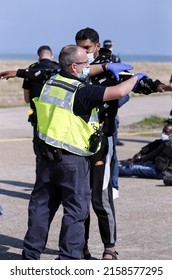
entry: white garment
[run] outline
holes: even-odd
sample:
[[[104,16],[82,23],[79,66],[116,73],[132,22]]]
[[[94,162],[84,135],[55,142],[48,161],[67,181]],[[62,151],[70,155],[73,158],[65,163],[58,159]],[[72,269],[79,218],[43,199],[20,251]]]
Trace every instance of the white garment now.
[[[113,188],[112,187],[113,193],[113,200],[117,198],[119,198],[119,191],[117,189]]]

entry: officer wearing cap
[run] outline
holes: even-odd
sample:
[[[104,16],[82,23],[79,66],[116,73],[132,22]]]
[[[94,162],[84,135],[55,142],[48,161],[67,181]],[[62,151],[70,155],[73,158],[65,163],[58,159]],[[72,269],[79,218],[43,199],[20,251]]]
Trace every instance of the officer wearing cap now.
[[[112,52],[113,44],[112,46],[112,41],[110,40],[105,40],[103,43],[103,48],[104,48],[108,49]],[[112,53],[112,57],[112,61],[118,63],[116,62],[121,62],[121,61],[120,57]]]

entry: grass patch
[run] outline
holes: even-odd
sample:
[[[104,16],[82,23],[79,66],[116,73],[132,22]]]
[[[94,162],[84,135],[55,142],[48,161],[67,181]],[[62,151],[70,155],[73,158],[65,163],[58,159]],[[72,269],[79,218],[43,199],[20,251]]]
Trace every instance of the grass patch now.
[[[155,127],[159,126],[163,127],[166,119],[168,118],[157,117],[159,116],[152,115],[151,117],[147,118],[144,119],[136,123],[136,125],[145,126]]]
[[[163,118],[158,116],[153,115],[148,118],[144,118],[144,119],[138,122],[134,123],[130,125],[124,126],[120,126],[119,129],[119,134],[122,134],[120,135],[127,133],[131,134],[135,134],[144,135],[142,136],[148,135],[152,136],[159,135],[163,128],[165,124],[165,122],[167,118]]]

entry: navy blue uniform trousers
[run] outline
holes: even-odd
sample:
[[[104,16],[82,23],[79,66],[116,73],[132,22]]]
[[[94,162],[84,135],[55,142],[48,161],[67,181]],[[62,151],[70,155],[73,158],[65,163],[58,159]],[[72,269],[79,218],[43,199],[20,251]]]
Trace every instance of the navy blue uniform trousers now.
[[[24,245],[22,255],[24,259],[40,259],[40,255],[43,251],[47,242],[50,225],[56,212],[61,204],[62,204],[64,212],[63,213],[59,238],[59,259],[80,259],[84,244],[84,239],[85,231],[84,224],[89,212],[90,196],[89,173],[89,163],[87,158],[71,154],[62,154],[62,161],[60,162],[41,160],[39,164],[39,173],[36,180],[29,204],[28,215],[28,228],[24,240]]]

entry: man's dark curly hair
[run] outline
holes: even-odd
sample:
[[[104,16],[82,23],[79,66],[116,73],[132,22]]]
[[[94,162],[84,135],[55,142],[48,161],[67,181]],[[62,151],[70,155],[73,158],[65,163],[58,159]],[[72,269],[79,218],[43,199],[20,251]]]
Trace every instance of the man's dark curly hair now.
[[[99,43],[99,34],[93,29],[88,27],[84,29],[82,29],[79,31],[77,33],[75,37],[75,40],[76,42],[80,40],[85,40],[89,39],[91,41],[96,44],[97,43]]]

